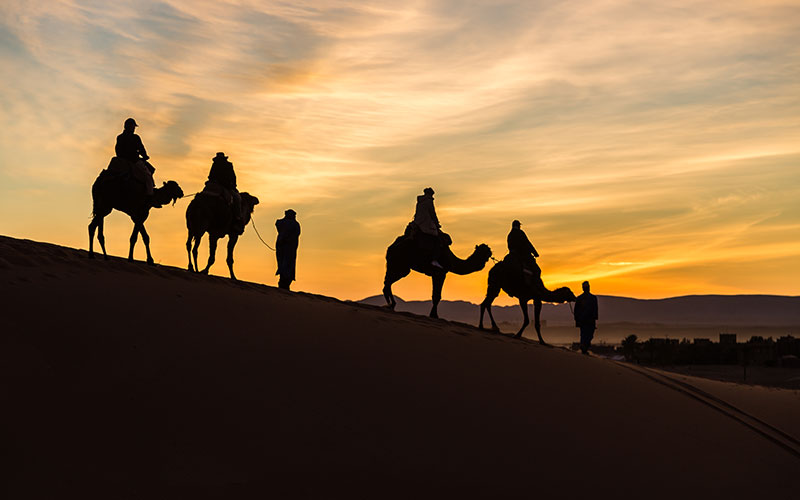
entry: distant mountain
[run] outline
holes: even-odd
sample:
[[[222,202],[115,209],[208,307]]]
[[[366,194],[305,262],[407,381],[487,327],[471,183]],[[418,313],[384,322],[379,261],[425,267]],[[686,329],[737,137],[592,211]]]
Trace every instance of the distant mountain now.
[[[800,326],[800,297],[769,295],[696,295],[650,300],[598,295],[600,323],[655,323],[669,325],[737,325],[764,326]],[[479,316],[479,305],[464,301],[443,301],[439,304],[439,314],[441,318],[475,324]],[[542,316],[550,325],[572,324],[571,310],[567,304],[544,304]],[[497,322],[521,323],[521,314],[518,306],[492,306],[494,316]],[[430,313],[431,301],[404,301],[396,297],[398,310],[424,315]],[[366,304],[385,305],[384,296],[372,296],[357,302]]]

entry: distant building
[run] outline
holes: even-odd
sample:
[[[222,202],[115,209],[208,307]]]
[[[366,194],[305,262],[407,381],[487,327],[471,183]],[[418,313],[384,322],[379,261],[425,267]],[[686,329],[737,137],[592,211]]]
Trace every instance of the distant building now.
[[[712,345],[712,341],[710,339],[706,338],[696,338],[694,339],[693,340],[693,344],[696,345],[704,345],[704,346],[708,345]]]
[[[791,356],[800,357],[800,338],[796,338],[790,335],[777,338],[776,345],[778,356]]]
[[[734,333],[720,333],[719,336],[719,343],[722,344],[734,344],[734,346],[737,342],[737,335]]]

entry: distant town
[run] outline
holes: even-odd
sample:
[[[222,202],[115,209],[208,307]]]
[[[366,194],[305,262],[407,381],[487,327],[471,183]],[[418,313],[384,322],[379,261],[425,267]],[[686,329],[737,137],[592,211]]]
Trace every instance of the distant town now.
[[[720,333],[717,343],[708,338],[681,339],[663,338],[652,338],[640,342],[636,335],[628,335],[620,345],[601,344],[592,346],[592,351],[597,354],[610,357],[615,356],[623,357],[627,361],[639,364],[660,366],[671,365],[728,365],[800,368],[800,339],[789,335],[775,339],[771,337],[753,336],[745,342],[739,342],[735,333]]]

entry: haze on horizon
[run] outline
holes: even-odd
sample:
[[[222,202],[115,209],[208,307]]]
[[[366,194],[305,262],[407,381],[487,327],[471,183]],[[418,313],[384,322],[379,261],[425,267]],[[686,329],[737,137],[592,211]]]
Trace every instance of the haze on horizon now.
[[[385,250],[412,217],[416,197],[426,185],[435,187],[437,210],[456,254],[465,258],[477,243],[487,243],[501,259],[511,221],[518,218],[539,252],[545,284],[580,290],[580,282],[588,278],[595,293],[649,298],[706,293],[754,293],[799,295],[800,215],[800,5],[790,0],[644,2],[600,0],[581,2],[479,1],[351,2],[321,0],[283,2],[171,0],[113,4],[73,0],[46,2],[5,0],[0,6],[0,53],[5,75],[0,101],[0,234],[86,248],[93,179],[108,163],[125,118],[133,116],[156,169],[156,183],[176,179],[187,194],[201,190],[215,152],[224,151],[234,163],[241,188],[262,200],[253,215],[263,237],[274,240],[274,222],[286,208],[296,209],[302,228],[296,289],[354,300],[381,292]],[[152,212],[147,224],[157,262],[186,267],[184,215],[188,199]],[[275,261],[249,227],[237,246],[236,265],[238,278],[275,285]],[[485,292],[486,273],[447,279],[443,298],[478,302]],[[126,216],[115,212],[106,223],[107,245],[111,254],[125,255],[132,225]],[[407,300],[430,298],[430,280],[416,274],[395,284],[395,294]],[[213,272],[226,275],[222,247]]]

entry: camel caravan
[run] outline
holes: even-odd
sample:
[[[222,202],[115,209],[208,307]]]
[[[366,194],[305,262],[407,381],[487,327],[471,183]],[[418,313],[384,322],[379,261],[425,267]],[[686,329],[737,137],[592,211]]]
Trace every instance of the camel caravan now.
[[[117,138],[115,149],[116,154],[92,185],[93,211],[89,231],[89,259],[94,257],[93,244],[95,234],[107,260],[103,227],[104,218],[116,209],[127,214],[135,224],[130,239],[128,260],[133,261],[134,248],[140,234],[145,247],[148,265],[154,263],[149,244],[150,240],[144,225],[152,208],[159,208],[185,196],[177,182],[170,180],[157,189],[153,179],[154,170],[140,137],[134,133],[137,124],[132,117],[124,122],[124,130]],[[430,276],[432,281],[432,306],[429,317],[438,318],[438,310],[445,278],[449,272],[465,275],[483,270],[492,255],[492,250],[485,244],[476,245],[472,254],[465,259],[458,258],[451,250],[452,238],[442,231],[433,203],[434,190],[428,186],[418,198],[414,218],[386,251],[386,269],[383,292],[388,308],[394,310],[396,306],[391,285],[415,271]],[[235,245],[245,229],[259,200],[254,196],[237,190],[233,165],[221,151],[214,158],[204,189],[195,195],[186,210],[188,271],[207,274],[214,262],[218,239],[228,236],[227,262],[231,279],[235,280],[233,252]],[[541,334],[540,317],[543,302],[561,303],[575,301],[576,297],[567,286],[550,291],[544,284],[536,259],[539,255],[521,228],[521,223],[515,220],[507,239],[509,253],[489,270],[486,298],[480,304],[479,328],[483,329],[484,315],[487,311],[494,332],[500,332],[490,309],[501,290],[518,299],[523,315],[523,324],[514,337],[519,338],[530,323],[527,304],[532,300],[534,304],[534,325],[540,344],[545,344]],[[278,221],[278,273],[281,277],[280,287],[286,289],[294,278],[297,244],[300,231],[292,210],[286,210],[287,218]],[[209,256],[205,267],[201,270],[198,264],[198,248],[206,232],[209,238]]]
[[[442,231],[433,203],[434,190],[428,186],[418,198],[414,218],[407,226],[403,235],[398,237],[388,248],[386,254],[386,269],[383,292],[388,307],[394,311],[396,302],[392,293],[392,285],[409,274],[411,270],[430,276],[432,280],[432,306],[429,316],[437,319],[443,285],[448,272],[463,275],[481,271],[492,256],[492,250],[485,244],[476,245],[473,253],[465,260],[458,258],[449,248],[452,243],[451,237]],[[512,297],[518,298],[523,315],[523,324],[514,337],[519,338],[530,323],[527,304],[533,299],[534,305],[534,325],[540,344],[546,344],[541,334],[540,317],[543,302],[563,303],[576,301],[576,296],[569,288],[564,287],[551,291],[544,284],[541,278],[541,270],[535,260],[538,254],[521,228],[521,223],[515,219],[507,239],[509,252],[503,260],[497,262],[489,271],[487,293],[480,306],[479,328],[483,329],[484,313],[488,311],[493,333],[500,331],[492,315],[491,305],[502,290]]]
[[[154,188],[153,175],[156,169],[148,162],[149,157],[139,136],[134,133],[137,124],[133,118],[128,118],[124,124],[124,130],[117,138],[115,149],[116,156],[111,159],[108,167],[99,174],[92,187],[93,207],[92,220],[89,226],[89,259],[94,257],[93,245],[95,230],[105,259],[107,259],[103,229],[103,219],[115,209],[128,214],[135,224],[130,240],[128,260],[133,261],[134,248],[140,233],[145,246],[148,264],[154,264],[149,245],[150,239],[144,226],[151,208],[160,208],[185,196],[177,181],[166,181],[161,188]],[[231,278],[235,280],[233,252],[238,239],[243,233],[259,200],[246,192],[239,193],[236,187],[236,178],[233,165],[221,151],[212,160],[212,166],[203,190],[195,195],[186,212],[188,236],[186,247],[189,258],[188,270],[207,274],[215,259],[217,243],[220,238],[228,236],[227,262]],[[201,271],[198,265],[198,248],[202,238],[207,232],[209,236],[209,257],[206,265]]]

